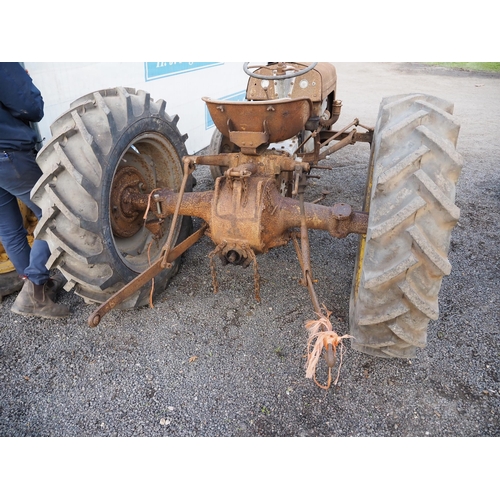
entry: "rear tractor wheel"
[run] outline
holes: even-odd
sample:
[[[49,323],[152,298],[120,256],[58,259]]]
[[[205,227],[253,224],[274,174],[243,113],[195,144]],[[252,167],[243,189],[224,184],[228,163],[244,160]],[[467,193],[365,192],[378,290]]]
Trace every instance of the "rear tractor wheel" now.
[[[462,165],[462,157],[455,151],[459,128],[452,115],[453,107],[450,103],[431,96],[415,94],[388,98],[382,101],[374,135],[365,203],[365,210],[369,211],[368,233],[360,239],[350,304],[350,332],[354,339],[351,344],[356,350],[380,357],[415,357],[417,348],[425,347],[429,320],[436,320],[439,314],[438,295],[443,277],[452,271],[448,256],[451,232],[459,217],[459,209],[455,204],[455,189]]]
[[[147,195],[157,188],[179,189],[183,175],[181,158],[187,154],[183,138],[176,125],[178,117],[170,117],[165,111],[165,101],[153,102],[148,93],[127,88],[115,88],[92,93],[77,100],[51,127],[53,137],[36,158],[44,174],[33,190],[32,197],[42,210],[43,216],[37,227],[37,236],[47,241],[52,253],[48,266],[59,268],[68,281],[66,289],[72,288],[88,302],[102,303],[144,270],[158,258],[169,233],[170,219],[163,222],[161,231],[157,239],[144,225],[144,209],[137,209],[131,202],[135,197]],[[149,283],[122,304],[120,308],[131,308],[147,304],[151,287]],[[162,292],[178,268],[180,258],[171,269],[166,269],[155,278],[155,293]],[[177,241],[184,239],[191,232],[191,218],[185,217],[178,219],[174,234]],[[191,190],[192,178],[187,189]]]

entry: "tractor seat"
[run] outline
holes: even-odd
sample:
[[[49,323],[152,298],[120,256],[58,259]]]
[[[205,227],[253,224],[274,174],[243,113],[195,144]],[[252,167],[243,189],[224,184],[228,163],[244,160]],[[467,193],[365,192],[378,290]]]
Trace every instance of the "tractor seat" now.
[[[312,101],[308,98],[282,99],[263,101],[219,101],[204,97],[203,100],[206,104],[217,129],[233,143],[239,147],[244,154],[255,155],[258,148],[266,147],[270,144],[280,142],[295,136],[303,129],[312,112]]]

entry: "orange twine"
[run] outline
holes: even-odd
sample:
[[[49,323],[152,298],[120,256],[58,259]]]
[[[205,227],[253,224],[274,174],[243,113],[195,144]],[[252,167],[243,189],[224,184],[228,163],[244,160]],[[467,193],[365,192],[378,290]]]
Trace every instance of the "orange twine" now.
[[[306,378],[312,378],[317,385],[324,389],[329,389],[332,383],[331,366],[328,367],[328,379],[326,385],[321,385],[316,378],[316,371],[320,356],[324,348],[327,352],[330,345],[335,357],[337,348],[340,345],[340,361],[337,376],[333,384],[336,385],[339,379],[343,355],[343,346],[342,341],[346,338],[352,338],[351,334],[340,336],[335,332],[329,319],[332,313],[325,308],[325,314],[318,314],[319,319],[306,322],[305,326],[309,333],[307,349]]]

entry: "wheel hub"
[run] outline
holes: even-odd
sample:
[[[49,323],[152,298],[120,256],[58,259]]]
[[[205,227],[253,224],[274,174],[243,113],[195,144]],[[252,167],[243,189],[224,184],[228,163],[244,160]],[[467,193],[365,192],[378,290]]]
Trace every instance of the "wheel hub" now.
[[[134,202],[139,198],[145,198],[144,191],[147,185],[145,179],[136,168],[127,166],[118,169],[113,182],[110,201],[111,223],[113,234],[118,237],[124,238],[128,238],[136,234],[143,227],[143,211],[139,210]]]

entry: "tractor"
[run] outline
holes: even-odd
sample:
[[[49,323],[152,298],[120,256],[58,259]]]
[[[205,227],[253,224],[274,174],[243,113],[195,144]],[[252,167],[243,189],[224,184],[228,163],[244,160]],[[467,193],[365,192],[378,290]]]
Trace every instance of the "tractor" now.
[[[44,213],[36,228],[36,236],[47,241],[52,252],[48,266],[59,269],[68,281],[65,287],[97,306],[87,322],[95,328],[110,309],[142,307],[164,290],[178,269],[181,255],[204,236],[214,243],[209,257],[213,288],[217,292],[217,262],[254,268],[255,299],[259,300],[260,280],[257,257],[292,242],[303,274],[300,283],[307,288],[315,314],[324,320],[328,317],[315,291],[308,231],[324,230],[333,238],[343,238],[354,232],[359,240],[350,300],[349,335],[352,348],[373,356],[411,358],[426,345],[428,321],[438,319],[438,295],[443,277],[452,271],[447,255],[452,229],[460,216],[455,201],[455,189],[463,161],[456,150],[459,127],[453,116],[453,104],[426,94],[408,94],[383,98],[374,128],[355,120],[336,130],[343,102],[337,97],[337,72],[333,64],[282,62],[242,66],[248,77],[246,100],[237,102],[203,98],[216,127],[207,154],[188,155],[175,116],[168,116],[165,100],[154,101],[147,92],[121,87],[93,92],[78,99],[51,127],[52,138],[36,157],[44,174],[31,194]],[[357,210],[341,200],[328,206],[304,201],[311,177],[326,166],[321,162],[343,148],[362,142],[370,147],[365,195]],[[329,367],[334,366],[337,339],[325,320],[316,329],[325,333],[325,355]],[[210,168],[214,190],[196,192],[193,172],[198,168]],[[202,220],[199,229],[193,230],[192,217]]]

